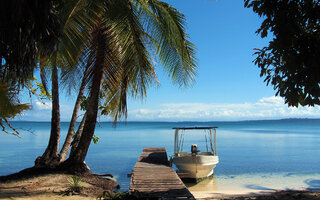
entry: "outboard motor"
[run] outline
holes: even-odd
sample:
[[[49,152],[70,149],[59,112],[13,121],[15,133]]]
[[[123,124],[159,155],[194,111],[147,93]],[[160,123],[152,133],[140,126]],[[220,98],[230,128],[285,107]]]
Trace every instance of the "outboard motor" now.
[[[197,144],[192,144],[191,147],[191,151],[192,155],[196,155],[199,151],[197,148]]]

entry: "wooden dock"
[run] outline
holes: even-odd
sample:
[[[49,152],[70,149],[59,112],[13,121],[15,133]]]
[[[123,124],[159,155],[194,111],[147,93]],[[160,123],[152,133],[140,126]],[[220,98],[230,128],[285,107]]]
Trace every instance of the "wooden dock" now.
[[[140,193],[146,197],[164,199],[195,199],[194,197],[186,187],[174,170],[170,167],[165,148],[144,148],[142,153],[137,162],[135,166],[131,177],[130,190],[132,192],[136,191]]]

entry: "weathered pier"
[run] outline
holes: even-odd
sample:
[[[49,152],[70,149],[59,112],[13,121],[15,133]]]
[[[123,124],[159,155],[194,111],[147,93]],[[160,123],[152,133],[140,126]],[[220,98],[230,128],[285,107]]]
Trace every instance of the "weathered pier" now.
[[[195,199],[178,176],[174,169],[170,167],[165,148],[144,148],[143,151],[134,167],[133,172],[131,177],[130,190],[132,192],[136,191],[140,193],[144,196],[152,198],[167,199]]]

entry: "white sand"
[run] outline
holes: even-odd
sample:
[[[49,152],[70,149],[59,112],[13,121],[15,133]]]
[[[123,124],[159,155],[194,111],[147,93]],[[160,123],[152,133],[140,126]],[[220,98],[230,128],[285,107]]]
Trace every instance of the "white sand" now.
[[[303,190],[313,188],[319,188],[320,174],[297,175],[291,174],[283,174],[279,173],[277,174],[250,174],[230,176],[217,176],[203,180],[203,181],[197,184],[186,184],[188,188],[191,192],[196,198],[210,198],[215,199],[236,196],[255,196],[265,194],[269,194],[281,190]]]

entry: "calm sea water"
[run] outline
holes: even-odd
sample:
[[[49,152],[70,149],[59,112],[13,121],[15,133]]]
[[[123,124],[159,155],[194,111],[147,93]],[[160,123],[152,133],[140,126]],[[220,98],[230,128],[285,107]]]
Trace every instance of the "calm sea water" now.
[[[115,129],[111,123],[105,122],[97,126],[95,134],[100,137],[98,144],[91,144],[86,161],[93,172],[102,174],[109,173],[113,174],[123,190],[128,189],[130,180],[127,176],[134,166],[136,161],[144,147],[166,147],[169,156],[173,154],[173,146],[174,132],[171,127],[184,126],[218,126],[217,133],[218,153],[220,162],[215,169],[215,176],[197,185],[188,185],[192,188],[207,190],[226,189],[277,189],[303,187],[314,188],[320,188],[320,120],[300,120],[253,121],[231,122],[135,122],[119,123]],[[0,175],[7,175],[32,166],[36,157],[42,154],[46,147],[50,131],[50,122],[13,122],[13,126],[25,129],[31,129],[33,133],[22,131],[21,138],[0,133]],[[205,148],[203,136],[196,133],[186,134],[184,148],[189,152],[190,144],[197,143],[203,152]],[[68,123],[61,123],[62,142],[68,129]]]

